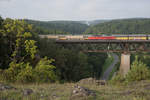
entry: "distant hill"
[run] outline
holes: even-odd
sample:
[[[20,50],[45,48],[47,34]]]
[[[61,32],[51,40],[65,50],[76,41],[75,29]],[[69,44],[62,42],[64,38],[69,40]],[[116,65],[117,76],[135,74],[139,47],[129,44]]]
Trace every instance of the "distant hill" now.
[[[83,34],[81,33],[90,34],[100,34],[104,33],[117,34],[149,34],[150,32],[150,18],[133,18],[129,19],[125,19],[107,20],[102,20],[84,21],[43,21],[29,20],[25,19],[26,22],[30,24],[33,24],[36,29],[38,34]]]
[[[30,24],[33,24],[36,29],[37,29],[39,34],[80,34],[84,32],[88,27],[88,25],[81,23],[78,21],[41,21],[31,20],[25,19],[26,22]]]
[[[90,21],[79,21],[79,23],[86,24],[89,26],[96,25],[102,23],[112,21],[110,20],[92,20]]]
[[[89,27],[85,32],[87,34],[100,34],[104,33],[117,34],[136,34],[134,33],[139,34],[150,34],[150,18],[132,18],[130,19],[123,19],[113,20],[105,22]]]

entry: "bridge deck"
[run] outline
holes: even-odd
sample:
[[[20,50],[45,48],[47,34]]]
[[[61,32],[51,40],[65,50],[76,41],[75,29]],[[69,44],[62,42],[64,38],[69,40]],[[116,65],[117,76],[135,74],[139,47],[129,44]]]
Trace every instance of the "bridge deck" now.
[[[78,44],[83,43],[150,43],[150,40],[56,40],[56,43],[61,43],[59,44],[63,43],[61,44],[66,43],[80,43]]]

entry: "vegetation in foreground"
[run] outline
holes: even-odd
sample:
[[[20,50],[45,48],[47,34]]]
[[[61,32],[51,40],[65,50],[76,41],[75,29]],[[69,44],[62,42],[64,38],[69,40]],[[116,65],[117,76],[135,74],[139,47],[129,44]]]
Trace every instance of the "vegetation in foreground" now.
[[[6,86],[2,88],[2,84],[0,84],[0,99],[9,100],[13,100],[11,99],[18,100],[149,100],[150,98],[150,71],[147,66],[143,63],[136,57],[136,59],[133,63],[131,67],[131,69],[126,76],[127,77],[124,77],[119,74],[113,77],[111,81],[105,82],[89,78],[80,81],[76,83],[67,83],[61,84],[57,83],[45,84],[23,84],[25,85],[19,84],[10,84],[14,87],[8,88],[10,87],[6,85]],[[79,86],[83,89],[83,90],[76,92],[74,89]],[[90,95],[90,93],[94,93],[94,95]],[[30,92],[26,92],[27,89]],[[88,92],[85,91],[90,91]],[[74,95],[72,94],[75,93]]]
[[[11,85],[18,89],[14,90],[5,90],[1,91],[0,89],[0,100],[149,100],[150,98],[150,81],[142,81],[140,82],[135,82],[131,83],[128,85],[118,85],[120,86],[114,85],[100,85],[92,84],[92,85],[87,83],[87,84],[74,83],[56,84],[36,84],[24,85],[18,84],[20,85],[12,84],[14,85]],[[70,99],[72,92],[74,88],[73,87],[77,84],[87,88],[95,92],[96,96],[96,99],[92,99],[92,97],[88,97],[87,95],[86,99],[81,96],[81,97],[79,96],[75,98]],[[33,93],[26,95],[22,91],[26,89],[32,89],[33,91]]]

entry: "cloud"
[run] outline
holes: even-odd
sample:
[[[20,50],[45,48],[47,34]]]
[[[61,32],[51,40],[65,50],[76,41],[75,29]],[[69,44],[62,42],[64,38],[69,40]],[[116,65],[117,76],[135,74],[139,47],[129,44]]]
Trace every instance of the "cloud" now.
[[[0,2],[10,2],[12,0],[0,0]]]
[[[91,20],[95,19],[116,18],[138,17],[150,17],[150,8],[149,3],[150,5],[150,0],[0,0],[1,1],[8,1],[6,2],[0,2],[0,15],[4,16],[2,17],[21,18],[26,18],[42,20]]]

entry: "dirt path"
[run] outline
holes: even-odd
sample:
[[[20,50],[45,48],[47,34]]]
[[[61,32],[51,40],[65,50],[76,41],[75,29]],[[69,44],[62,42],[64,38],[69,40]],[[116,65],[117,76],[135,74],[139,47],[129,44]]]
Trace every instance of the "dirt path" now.
[[[113,63],[107,68],[103,75],[101,79],[104,80],[108,80],[110,74],[112,70],[115,66],[119,60],[118,56],[117,55],[113,53],[112,55],[114,59]]]

